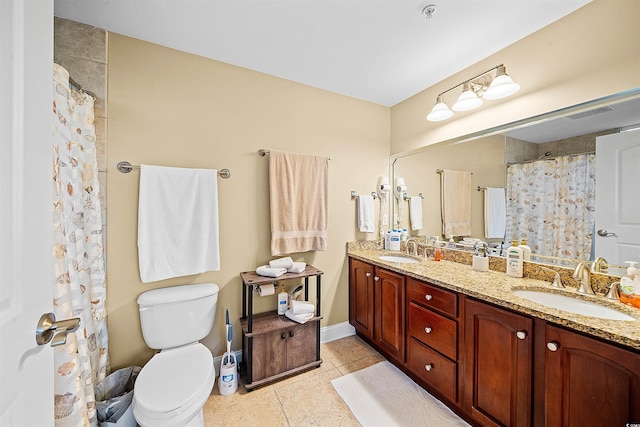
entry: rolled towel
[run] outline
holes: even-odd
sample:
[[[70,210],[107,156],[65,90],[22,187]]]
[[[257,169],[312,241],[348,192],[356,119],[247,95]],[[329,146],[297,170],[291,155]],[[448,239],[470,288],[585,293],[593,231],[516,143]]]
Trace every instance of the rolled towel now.
[[[290,319],[298,323],[304,324],[305,323],[309,320],[314,317],[314,313],[296,314],[295,315],[291,309],[290,309],[285,312],[285,316]]]
[[[285,258],[281,258],[269,261],[269,266],[273,268],[283,268],[287,269],[292,267],[294,263],[291,257],[283,257]]]
[[[298,274],[303,272],[306,268],[306,263],[304,262],[295,262],[291,263],[294,264],[289,268],[287,268],[287,272],[291,273],[295,273]]]
[[[297,315],[302,314],[315,313],[315,308],[314,304],[307,301],[303,301],[291,300],[290,303],[290,308],[293,314]]]
[[[270,277],[278,277],[286,273],[287,272],[285,268],[273,268],[266,265],[256,268],[256,274],[263,276]]]

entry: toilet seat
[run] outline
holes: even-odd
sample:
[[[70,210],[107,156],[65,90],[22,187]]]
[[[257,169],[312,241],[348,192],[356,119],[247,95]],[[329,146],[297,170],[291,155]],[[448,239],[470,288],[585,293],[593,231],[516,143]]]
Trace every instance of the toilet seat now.
[[[199,343],[194,343],[186,346],[164,350],[157,354],[143,367],[138,376],[134,387],[133,406],[134,414],[138,422],[142,425],[164,426],[169,425],[179,425],[186,422],[201,410],[211,392],[215,378],[215,370],[211,353],[205,346]]]

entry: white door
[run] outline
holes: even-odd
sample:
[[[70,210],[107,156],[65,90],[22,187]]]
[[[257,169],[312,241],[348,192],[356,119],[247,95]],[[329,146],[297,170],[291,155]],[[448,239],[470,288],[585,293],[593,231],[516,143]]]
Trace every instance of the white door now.
[[[0,0],[0,243],[0,427],[45,427],[53,425],[53,352],[50,346],[37,346],[35,339],[35,331],[38,320],[43,313],[52,311],[53,276],[52,243],[52,96],[53,0]]]
[[[626,261],[640,261],[640,130],[636,129],[596,138],[596,193],[595,216],[595,256],[603,256],[609,263],[621,265]]]

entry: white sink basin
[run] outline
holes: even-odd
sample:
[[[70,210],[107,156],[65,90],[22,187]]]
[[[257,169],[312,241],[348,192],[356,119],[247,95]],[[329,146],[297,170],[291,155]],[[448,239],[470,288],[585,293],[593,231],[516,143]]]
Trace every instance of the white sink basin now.
[[[379,255],[378,258],[385,261],[400,263],[418,263],[419,261],[415,259],[398,255]]]
[[[615,309],[604,306],[594,302],[586,301],[579,299],[557,294],[539,291],[517,290],[513,294],[548,307],[587,316],[613,320],[636,320],[635,318],[628,315]]]

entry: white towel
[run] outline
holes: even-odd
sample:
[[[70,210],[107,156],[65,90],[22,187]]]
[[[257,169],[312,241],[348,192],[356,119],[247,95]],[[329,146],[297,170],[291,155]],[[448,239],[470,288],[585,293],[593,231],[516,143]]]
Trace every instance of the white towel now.
[[[374,205],[373,200],[374,200],[372,195],[359,195],[357,201],[357,208],[358,214],[357,221],[360,232],[365,232],[367,233],[375,231],[374,222]]]
[[[291,257],[283,257],[285,258],[281,258],[269,261],[269,266],[273,268],[283,268],[287,269],[292,267],[294,263]]]
[[[504,188],[495,188],[487,187],[484,196],[484,209],[485,231],[485,238],[505,238],[506,220],[506,201]]]
[[[418,196],[412,196],[409,200],[410,217],[411,227],[414,231],[422,229],[423,216],[422,203],[422,197]]]
[[[289,309],[285,312],[285,316],[290,319],[296,322],[303,324],[307,322],[309,320],[314,317],[314,313],[294,314],[291,309]]]
[[[268,265],[264,265],[256,268],[256,274],[267,277],[278,277],[286,273],[288,271],[284,268],[277,268],[269,267]]]
[[[287,268],[287,272],[292,273],[300,274],[301,273],[306,269],[306,263],[304,262],[293,262],[291,267]]]
[[[140,277],[143,283],[151,282],[169,278],[220,270],[217,180],[217,170],[209,169],[191,169],[141,165],[139,189],[138,224],[138,248]]]
[[[314,304],[307,301],[303,301],[291,300],[290,303],[290,308],[293,314],[297,315],[302,314],[315,313],[315,308]]]

